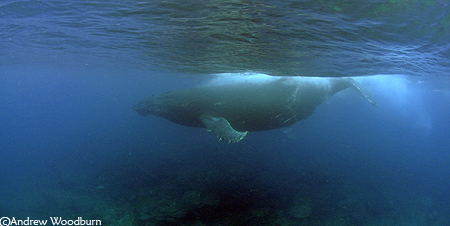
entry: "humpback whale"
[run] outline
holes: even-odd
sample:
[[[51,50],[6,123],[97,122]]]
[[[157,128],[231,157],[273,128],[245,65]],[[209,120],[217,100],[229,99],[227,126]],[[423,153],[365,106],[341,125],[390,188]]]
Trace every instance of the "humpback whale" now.
[[[317,106],[335,94],[345,89],[353,87],[372,104],[376,106],[372,92],[351,78],[315,78],[293,77],[280,77],[263,83],[243,82],[223,85],[198,87],[167,92],[156,97],[139,102],[133,108],[140,116],[154,115],[185,126],[206,128],[215,134],[220,140],[224,140],[230,143],[238,142],[244,138],[249,131],[258,131],[275,129],[292,125],[297,122],[306,118],[312,114]]]

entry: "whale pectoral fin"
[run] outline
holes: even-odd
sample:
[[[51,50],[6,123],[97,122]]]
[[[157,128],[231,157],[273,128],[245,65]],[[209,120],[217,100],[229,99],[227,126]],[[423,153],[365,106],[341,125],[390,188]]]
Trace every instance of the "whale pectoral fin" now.
[[[211,114],[202,114],[201,119],[203,123],[209,131],[213,132],[219,139],[220,140],[224,140],[228,142],[229,143],[233,143],[241,141],[247,134],[248,132],[249,131],[241,132],[234,130],[230,124],[225,118],[221,117],[212,116]]]
[[[372,105],[377,106],[377,102],[375,101],[373,93],[367,88],[358,82],[351,78],[348,78],[351,85],[357,89],[361,94],[363,96],[369,101]]]

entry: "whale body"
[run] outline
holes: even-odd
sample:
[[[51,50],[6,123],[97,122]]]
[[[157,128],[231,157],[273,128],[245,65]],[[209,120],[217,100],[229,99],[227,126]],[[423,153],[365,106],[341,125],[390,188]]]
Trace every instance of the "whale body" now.
[[[351,78],[312,78],[290,77],[282,77],[261,83],[243,82],[224,85],[198,87],[167,92],[156,97],[139,102],[133,108],[140,116],[155,115],[176,123],[191,127],[200,127],[205,128],[217,135],[220,140],[224,140],[231,143],[241,141],[249,131],[259,131],[275,129],[289,126],[308,117],[313,113],[317,106],[335,94],[345,89],[352,87],[359,91],[370,103],[376,106],[372,93],[366,88]]]

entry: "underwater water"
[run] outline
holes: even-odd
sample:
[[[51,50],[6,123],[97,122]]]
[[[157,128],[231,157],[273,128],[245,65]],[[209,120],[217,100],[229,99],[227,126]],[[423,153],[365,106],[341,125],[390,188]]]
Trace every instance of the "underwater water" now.
[[[80,218],[94,225],[98,219],[102,225],[442,225],[450,225],[450,121],[447,116],[450,111],[450,28],[450,13],[447,1],[263,1],[15,1],[0,3],[0,120],[0,225],[26,225],[21,220],[47,220],[46,225],[52,225],[55,216],[81,226]],[[169,91],[211,84],[220,85],[237,78],[255,78],[260,74],[279,76],[305,76],[332,77],[353,76],[373,93],[378,104],[375,108],[353,89],[341,91],[320,105],[310,117],[290,127],[250,133],[240,142],[232,144],[221,142],[205,129],[182,126],[155,116],[141,117],[131,108],[139,101]]]

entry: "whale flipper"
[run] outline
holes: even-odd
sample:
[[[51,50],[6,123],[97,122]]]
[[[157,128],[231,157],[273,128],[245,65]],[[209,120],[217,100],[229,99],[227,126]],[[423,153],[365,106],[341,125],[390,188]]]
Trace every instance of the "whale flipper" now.
[[[351,78],[348,78],[348,80],[352,86],[358,90],[362,96],[364,96],[372,105],[377,106],[377,102],[375,101],[373,93],[367,88],[358,82]]]
[[[241,132],[234,130],[230,124],[225,118],[221,117],[216,117],[209,113],[205,113],[201,115],[201,119],[203,123],[207,129],[215,134],[219,139],[220,140],[224,140],[228,142],[229,143],[233,143],[238,142],[244,138],[247,135],[248,131],[242,132]]]

